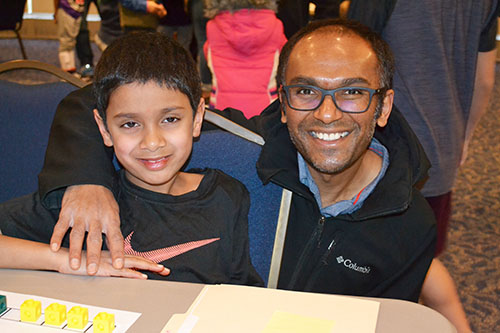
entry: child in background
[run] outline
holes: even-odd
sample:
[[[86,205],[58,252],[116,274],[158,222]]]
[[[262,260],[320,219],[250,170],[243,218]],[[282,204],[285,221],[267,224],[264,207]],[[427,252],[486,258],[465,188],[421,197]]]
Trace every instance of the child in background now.
[[[75,57],[75,52],[76,38],[79,31],[81,20],[81,15],[84,9],[84,0],[54,0],[54,5],[55,11],[54,18],[57,25],[59,43],[59,60],[62,69],[70,73],[76,72]]]
[[[112,43],[102,55],[96,67],[93,86],[97,104],[93,115],[105,145],[114,149],[116,157],[123,167],[117,174],[114,192],[119,205],[122,232],[125,236],[125,254],[142,257],[158,263],[168,264],[170,275],[147,273],[151,278],[203,283],[225,283],[259,285],[264,284],[250,262],[247,218],[249,207],[249,193],[241,183],[218,170],[211,169],[180,171],[191,154],[193,138],[200,134],[204,113],[204,102],[201,96],[201,85],[194,61],[187,51],[174,41],[160,33],[139,32],[126,35]],[[49,210],[42,206],[39,195],[35,194],[0,204],[0,228],[4,235],[48,243],[60,209]]]
[[[258,114],[273,101],[278,97],[275,79],[280,50],[286,42],[282,22],[275,16],[276,4],[275,0],[206,0],[205,9],[206,16],[210,18],[207,24],[207,40],[204,49],[208,65],[212,73],[212,91],[210,97],[210,106],[219,109],[230,107],[241,110],[247,118]]]

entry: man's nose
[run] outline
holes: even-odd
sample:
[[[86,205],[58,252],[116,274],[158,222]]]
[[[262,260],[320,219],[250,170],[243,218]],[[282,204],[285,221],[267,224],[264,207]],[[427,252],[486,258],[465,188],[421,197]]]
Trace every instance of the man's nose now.
[[[315,110],[313,114],[315,118],[321,121],[326,124],[331,123],[343,117],[343,112],[339,109],[338,109],[333,100],[332,96],[326,95],[321,105]]]
[[[155,151],[160,148],[166,145],[166,141],[161,130],[159,128],[153,127],[149,127],[151,128],[146,128],[144,134],[141,144],[141,148],[143,149],[147,149],[151,151]]]

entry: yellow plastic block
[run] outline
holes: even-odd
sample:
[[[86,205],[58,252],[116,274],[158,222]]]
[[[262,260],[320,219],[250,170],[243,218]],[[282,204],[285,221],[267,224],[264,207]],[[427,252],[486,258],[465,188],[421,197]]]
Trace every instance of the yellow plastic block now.
[[[88,309],[84,307],[78,306],[74,306],[68,311],[67,318],[67,328],[84,329],[88,322]]]
[[[93,332],[98,333],[110,333],[114,330],[115,326],[115,319],[114,314],[110,314],[105,312],[100,312],[94,317],[93,322]]]
[[[45,310],[45,323],[49,325],[60,326],[66,319],[66,307],[67,306],[56,303],[51,303]]]
[[[41,315],[41,303],[40,301],[36,301],[32,299],[28,299],[21,304],[20,313],[21,311],[21,321],[26,322],[36,322],[39,318]]]

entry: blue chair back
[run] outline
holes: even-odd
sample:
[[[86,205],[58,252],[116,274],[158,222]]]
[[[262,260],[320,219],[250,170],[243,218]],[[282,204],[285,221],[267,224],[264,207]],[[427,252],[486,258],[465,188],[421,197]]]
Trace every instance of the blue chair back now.
[[[26,85],[0,80],[0,113],[2,124],[0,135],[1,148],[0,153],[0,202],[34,192],[38,189],[38,174],[42,169],[51,124],[58,104],[67,94],[78,88],[68,83],[60,82],[37,85]]]
[[[267,282],[272,255],[275,232],[278,218],[282,192],[281,188],[273,184],[263,185],[257,175],[255,166],[261,150],[261,146],[230,133],[221,130],[202,132],[199,141],[194,143],[192,156],[186,169],[207,167],[219,169],[242,182],[247,188],[250,194],[251,205],[248,219],[249,223],[250,254],[253,264],[263,279]]]

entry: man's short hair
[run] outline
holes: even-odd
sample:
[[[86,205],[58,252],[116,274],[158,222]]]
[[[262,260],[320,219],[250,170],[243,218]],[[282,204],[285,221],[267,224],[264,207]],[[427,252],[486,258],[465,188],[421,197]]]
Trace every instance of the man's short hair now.
[[[97,103],[97,108],[102,118],[106,120],[106,111],[110,97],[114,90],[125,84],[134,83],[139,83],[143,84],[152,81],[162,86],[184,93],[189,99],[194,114],[198,106],[201,96],[201,81],[192,56],[179,44],[164,34],[152,32],[136,32],[127,34],[110,44],[103,53],[95,69],[93,88]]]
[[[291,52],[297,43],[304,38],[316,32],[336,33],[342,35],[353,34],[365,40],[371,47],[377,56],[379,67],[380,87],[387,88],[392,88],[392,84],[394,68],[394,59],[389,46],[379,35],[366,26],[356,21],[341,19],[327,19],[312,22],[300,30],[289,39],[282,49],[280,56],[277,77],[278,86],[285,85],[285,74]]]

